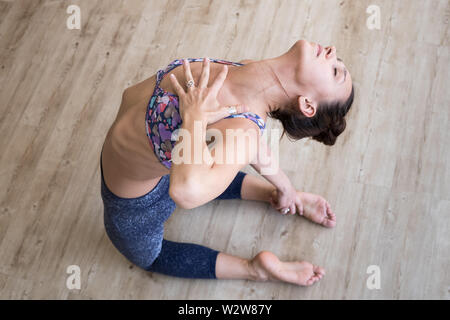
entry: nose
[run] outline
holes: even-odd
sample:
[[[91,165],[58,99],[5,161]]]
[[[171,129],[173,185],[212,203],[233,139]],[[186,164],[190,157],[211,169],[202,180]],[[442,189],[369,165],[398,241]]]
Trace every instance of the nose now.
[[[325,56],[328,60],[328,58],[334,58],[332,57],[336,56],[336,48],[333,46],[329,46],[325,48]]]

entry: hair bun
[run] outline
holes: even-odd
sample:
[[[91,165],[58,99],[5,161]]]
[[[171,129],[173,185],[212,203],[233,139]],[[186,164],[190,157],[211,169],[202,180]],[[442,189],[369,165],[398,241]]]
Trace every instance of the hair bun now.
[[[298,140],[304,138],[310,138],[328,145],[333,145],[340,134],[345,130],[346,122],[344,118],[352,105],[354,97],[354,90],[352,85],[352,90],[348,99],[344,101],[320,102],[314,116],[305,116],[299,109],[298,99],[294,99],[282,106],[274,106],[274,109],[268,113],[269,117],[279,120],[283,126],[283,133],[280,138],[286,133],[289,139]]]
[[[326,145],[334,145],[338,136],[344,131],[346,126],[346,122],[345,118],[340,118],[335,121],[331,123],[329,127],[328,127],[320,133],[314,136],[313,137],[314,140],[324,143]]]

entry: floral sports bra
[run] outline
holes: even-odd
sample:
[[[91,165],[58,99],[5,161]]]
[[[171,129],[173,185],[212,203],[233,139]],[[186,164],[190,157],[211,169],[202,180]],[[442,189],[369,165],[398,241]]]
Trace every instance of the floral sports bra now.
[[[157,157],[163,165],[169,169],[171,168],[171,152],[177,140],[176,134],[171,134],[177,129],[181,127],[182,120],[179,111],[179,105],[178,96],[164,90],[160,87],[160,83],[165,74],[169,72],[176,67],[182,64],[182,60],[176,59],[167,66],[165,70],[158,70],[156,77],[156,83],[155,88],[148,105],[146,115],[146,132],[151,146]],[[244,112],[246,113],[234,114],[225,118],[231,118],[240,117],[247,118],[255,122],[261,130],[261,135],[265,128],[265,124],[261,117],[254,113],[250,112]],[[244,64],[209,58],[211,62],[220,63],[229,65],[240,66]],[[191,58],[187,61],[192,62],[203,61],[203,58]]]

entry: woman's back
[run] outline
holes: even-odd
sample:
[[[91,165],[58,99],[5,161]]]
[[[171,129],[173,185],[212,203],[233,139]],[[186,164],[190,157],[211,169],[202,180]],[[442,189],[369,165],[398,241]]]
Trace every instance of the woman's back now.
[[[155,89],[156,79],[155,75],[125,90],[117,116],[106,137],[103,148],[102,163],[105,182],[112,192],[123,198],[133,198],[144,194],[151,190],[157,183],[160,177],[169,173],[169,169],[163,165],[154,152],[147,136],[146,123],[146,114],[150,99]],[[240,97],[235,97],[224,88],[225,92],[221,92],[221,98],[217,100],[222,105],[235,105],[241,103]],[[159,87],[165,91],[176,94],[167,73],[161,80]],[[191,69],[194,79],[199,79],[202,71],[202,62],[191,62]],[[221,70],[222,65],[218,63],[211,63],[210,74],[210,83],[212,83]],[[181,83],[185,83],[184,67],[177,67],[170,71]],[[227,122],[222,120],[207,126],[207,128],[223,128]],[[229,65],[229,73],[240,66]]]

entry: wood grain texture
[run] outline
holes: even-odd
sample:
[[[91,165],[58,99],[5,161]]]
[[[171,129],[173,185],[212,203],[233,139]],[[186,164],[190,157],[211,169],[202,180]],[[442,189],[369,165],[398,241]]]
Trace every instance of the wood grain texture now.
[[[45,1],[0,1],[0,299],[450,299],[450,158],[449,29],[450,3],[446,0],[375,1],[381,10],[381,30],[368,30],[366,9],[373,1],[326,0],[316,1],[279,0],[211,1],[191,0],[143,1]],[[233,200],[216,200],[193,210],[177,209],[166,223],[165,238],[175,241],[197,243],[248,259],[262,250],[271,250],[283,260],[307,260],[325,267],[327,274],[319,283],[307,288],[279,283],[259,283],[235,280],[189,280],[148,273],[133,266],[117,252],[106,236],[103,225],[103,206],[100,194],[100,150],[106,134],[117,113],[123,89],[147,78],[176,58],[208,56],[232,61],[264,59],[282,54],[296,41],[303,38],[326,45],[334,45],[351,72],[356,91],[356,99],[347,119],[347,128],[332,148],[307,139],[295,143],[283,138],[279,147],[281,166],[298,189],[322,195],[330,202],[338,217],[335,229],[326,229],[298,217],[282,217],[264,203]],[[66,29],[67,8],[72,3],[81,7],[81,30]],[[69,290],[65,286],[69,264],[81,267],[81,290]],[[381,272],[381,290],[369,290],[366,285],[369,265],[379,265]],[[267,128],[269,138],[271,129],[281,128],[281,124],[270,119]],[[249,166],[245,172],[256,174]]]

